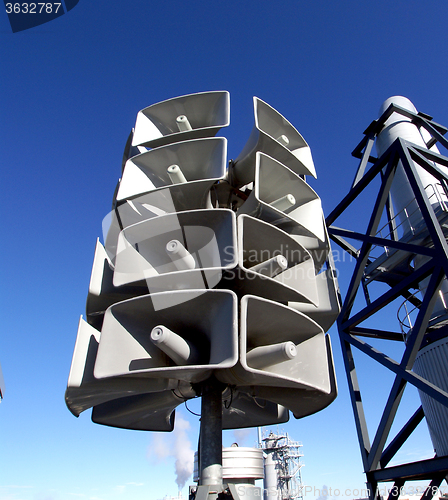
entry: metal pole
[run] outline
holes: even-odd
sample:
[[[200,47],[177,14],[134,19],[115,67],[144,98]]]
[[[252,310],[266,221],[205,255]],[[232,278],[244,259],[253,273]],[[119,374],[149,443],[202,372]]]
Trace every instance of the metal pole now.
[[[199,485],[215,485],[222,486],[222,387],[220,383],[214,380],[207,380],[202,387],[201,416],[199,453],[200,459],[200,480]]]

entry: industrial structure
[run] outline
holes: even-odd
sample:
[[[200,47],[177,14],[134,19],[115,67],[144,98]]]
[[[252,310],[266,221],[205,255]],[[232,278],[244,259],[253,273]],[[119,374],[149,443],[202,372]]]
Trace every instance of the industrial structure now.
[[[365,137],[352,153],[361,161],[350,191],[326,219],[330,237],[357,260],[338,322],[338,327],[362,457],[371,499],[378,497],[380,483],[393,481],[394,485],[388,499],[396,499],[407,481],[426,480],[429,484],[422,498],[431,499],[448,474],[448,311],[446,304],[448,265],[448,158],[440,153],[437,144],[447,150],[446,128],[434,122],[430,116],[417,111],[408,99],[394,96],[383,103],[379,119],[372,122],[364,133]],[[354,348],[389,370],[394,379],[372,442],[369,434],[362,392],[358,384]],[[426,420],[435,452],[434,458],[398,465],[389,464],[422,420]],[[419,390],[420,399],[397,433],[389,435],[407,384],[411,384]],[[386,352],[384,346],[392,343],[399,354],[396,359]],[[397,329],[390,327],[391,311],[398,312]],[[371,152],[376,142],[377,157]],[[337,227],[342,223],[352,226],[347,228]]]
[[[286,432],[276,433],[269,431],[262,431],[258,428],[258,448],[240,447],[237,442],[228,447],[222,449],[222,474],[223,482],[236,485],[237,492],[243,488],[255,486],[257,480],[263,480],[262,495],[255,495],[266,500],[303,500],[304,486],[302,482],[301,470],[304,465],[301,460],[303,456],[301,442],[293,441]],[[193,479],[196,483],[200,482],[198,458],[197,451],[195,454]],[[190,486],[190,498],[194,498],[197,491],[197,486]]]
[[[328,406],[336,397],[337,390],[328,329],[340,312],[339,293],[320,199],[305,180],[316,174],[310,148],[298,131],[280,113],[258,98],[254,98],[254,128],[242,152],[233,160],[227,161],[227,139],[214,135],[229,124],[229,94],[225,92],[206,92],[175,98],[141,109],[125,148],[121,178],[114,193],[112,211],[104,221],[104,245],[97,241],[87,300],[85,320],[81,318],[66,392],[66,405],[75,416],[92,407],[92,420],[100,424],[135,430],[172,431],[175,424],[175,407],[189,399],[201,396],[201,424],[198,454],[198,486],[191,494],[197,500],[214,500],[220,494],[238,499],[254,490],[253,482],[234,474],[223,476],[222,430],[285,423],[291,411],[297,419],[314,413]]]
[[[304,495],[301,471],[303,464],[301,460],[304,454],[300,451],[303,443],[291,440],[288,434],[284,432],[277,434],[271,431],[262,438],[262,448],[265,454],[264,496],[265,500],[275,499],[280,500],[302,500]]]

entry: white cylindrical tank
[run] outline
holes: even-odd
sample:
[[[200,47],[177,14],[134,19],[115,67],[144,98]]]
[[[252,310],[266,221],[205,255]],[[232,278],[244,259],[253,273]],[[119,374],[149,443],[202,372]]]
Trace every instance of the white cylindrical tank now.
[[[410,230],[415,229],[422,220],[421,214],[416,203],[414,193],[408,181],[404,170],[400,162],[399,162],[391,189],[393,204],[404,234]],[[423,136],[428,139],[427,131],[422,132],[410,119],[398,113],[394,112],[386,121],[383,128],[377,137],[376,144],[377,153],[380,157],[396,139],[400,138],[427,149]],[[447,201],[445,194],[436,178],[419,165],[415,164],[418,174],[432,205],[440,205],[440,200]],[[410,100],[401,96],[395,96],[386,100],[380,108],[380,117],[392,103],[417,114],[416,108]],[[448,169],[440,165],[436,166],[448,173]],[[432,151],[438,152],[437,148],[433,146]]]
[[[447,392],[448,392],[448,339],[444,338],[429,345],[420,350],[417,356],[413,369],[413,371],[435,385]],[[433,444],[436,452],[439,457],[448,455],[448,408],[439,403],[422,391],[419,391],[423,409],[426,417],[431,438]]]
[[[224,483],[228,483],[244,485],[255,485],[255,480],[264,478],[263,457],[263,450],[258,448],[231,446],[222,449],[222,477]],[[193,478],[195,482],[199,482],[198,455],[196,451],[194,458],[194,476]]]
[[[400,161],[397,168],[391,188],[392,201],[401,227],[401,236],[422,227],[424,222],[421,212],[415,199],[415,195],[410,184]],[[378,135],[376,141],[377,154],[381,156],[397,138],[401,138],[420,147],[427,149],[426,142],[431,137],[425,129],[420,129],[408,118],[395,111],[385,122],[384,127]],[[417,172],[431,204],[436,212],[444,204],[448,202],[443,189],[438,180],[419,165],[414,163]],[[384,101],[380,109],[380,117],[392,103],[417,114],[417,110],[411,101],[405,97],[399,96],[394,96]],[[443,316],[447,313],[446,302],[448,298],[448,283],[446,279],[442,285],[439,298],[434,307],[432,318]],[[425,256],[417,256],[414,263],[416,269],[420,267],[429,259]],[[423,294],[429,282],[429,277],[420,283],[419,287]],[[448,168],[438,164],[438,168],[448,173]],[[434,145],[430,150],[438,154],[438,148]]]

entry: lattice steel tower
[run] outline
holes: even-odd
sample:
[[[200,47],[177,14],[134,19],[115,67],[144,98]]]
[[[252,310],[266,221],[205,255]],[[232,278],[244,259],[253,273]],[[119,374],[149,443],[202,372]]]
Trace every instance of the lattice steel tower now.
[[[422,498],[427,500],[433,497],[441,483],[448,478],[448,329],[446,300],[448,288],[448,166],[446,128],[432,121],[431,117],[418,111],[407,98],[396,96],[384,102],[379,119],[372,122],[364,133],[365,137],[352,154],[361,160],[353,184],[348,194],[326,219],[329,236],[357,260],[338,322],[338,328],[364,467],[371,500],[379,496],[379,483],[394,482],[389,499],[396,499],[407,481],[430,481]],[[354,351],[361,352],[390,371],[394,378],[379,424],[371,442],[369,434],[367,414],[357,376]],[[427,422],[435,454],[434,458],[395,465],[390,463],[423,419]],[[406,424],[394,435],[391,430],[406,387],[408,383],[418,389],[420,400],[415,402],[415,411],[407,416]],[[334,223],[344,214],[349,214],[354,229],[336,227]],[[398,310],[401,329],[392,329],[387,319]],[[393,344],[393,357],[381,351]],[[369,382],[380,384],[380,379],[375,379],[376,369]],[[376,143],[377,157],[371,152]],[[367,228],[358,229],[364,221]],[[405,298],[405,306],[399,307]]]

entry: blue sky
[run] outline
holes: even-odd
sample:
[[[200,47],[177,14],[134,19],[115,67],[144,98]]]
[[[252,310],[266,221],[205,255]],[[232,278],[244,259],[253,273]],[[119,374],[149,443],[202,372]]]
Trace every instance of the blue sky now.
[[[446,97],[448,4],[436,0],[357,1],[299,0],[219,2],[166,0],[162,2],[81,0],[75,8],[53,22],[12,35],[6,14],[0,14],[2,203],[3,223],[0,356],[6,387],[0,410],[0,500],[121,499],[158,499],[177,493],[173,457],[160,450],[175,450],[179,441],[196,449],[199,419],[180,406],[177,415],[182,432],[162,435],[109,428],[91,423],[88,410],[77,419],[65,408],[64,397],[79,317],[84,309],[96,238],[101,235],[101,221],[108,211],[120,172],[123,149],[139,109],[174,96],[209,90],[229,90],[231,97],[231,125],[221,133],[229,140],[229,158],[236,158],[253,128],[252,96],[256,95],[278,109],[301,133],[311,147],[319,179],[310,183],[321,197],[327,215],[348,191],[358,163],[350,154],[385,99],[397,94],[409,97],[419,110],[432,115],[440,123],[448,125],[448,101]],[[331,333],[339,388],[338,400],[319,414],[287,423],[283,428],[304,445],[303,481],[314,489],[307,498],[317,497],[319,487],[360,490],[365,484],[336,327]],[[371,397],[366,403],[371,424],[377,422],[391,376],[366,360],[358,376]],[[430,457],[432,449],[423,426],[401,459]],[[236,440],[249,447],[255,443],[256,431],[224,433],[225,446]],[[342,292],[348,285],[350,262],[337,262]],[[414,408],[415,392],[405,395],[405,403]],[[189,405],[197,412],[197,401]]]

